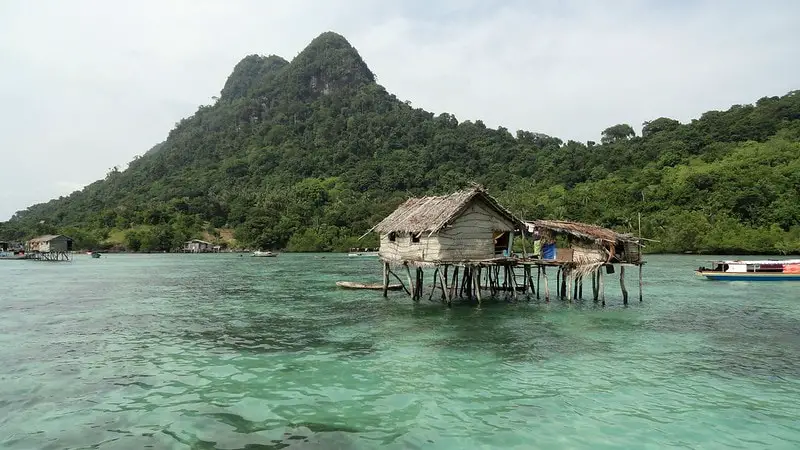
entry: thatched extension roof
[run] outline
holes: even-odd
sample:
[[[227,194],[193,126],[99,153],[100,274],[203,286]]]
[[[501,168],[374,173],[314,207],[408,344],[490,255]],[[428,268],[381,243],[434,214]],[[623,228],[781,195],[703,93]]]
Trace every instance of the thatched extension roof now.
[[[619,242],[632,242],[636,243],[640,240],[633,235],[619,233],[610,229],[594,225],[577,222],[554,220],[534,220],[526,223],[537,228],[550,230],[556,233],[567,234],[583,239],[591,240],[596,242],[601,241],[614,243]]]
[[[521,228],[523,222],[502,206],[480,186],[474,187],[443,196],[431,196],[416,198],[409,198],[388,216],[365,234],[374,231],[381,233],[397,232],[418,233],[428,232],[432,234],[437,232],[457,217],[477,198],[481,199],[499,215]]]

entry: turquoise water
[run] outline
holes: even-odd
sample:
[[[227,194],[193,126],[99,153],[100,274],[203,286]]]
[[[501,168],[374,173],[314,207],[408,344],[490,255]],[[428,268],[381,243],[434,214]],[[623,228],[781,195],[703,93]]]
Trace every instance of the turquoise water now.
[[[799,448],[800,440],[800,283],[705,282],[691,272],[702,263],[694,256],[650,256],[645,271],[645,302],[622,307],[616,276],[607,278],[605,309],[589,302],[535,301],[446,308],[426,300],[415,306],[405,294],[344,291],[333,286],[336,280],[379,281],[381,268],[376,258],[284,254],[275,259],[220,255],[108,255],[96,260],[79,254],[71,264],[0,260],[0,449],[176,449],[385,448],[405,449],[548,448]],[[631,273],[627,284],[636,297],[636,277]]]

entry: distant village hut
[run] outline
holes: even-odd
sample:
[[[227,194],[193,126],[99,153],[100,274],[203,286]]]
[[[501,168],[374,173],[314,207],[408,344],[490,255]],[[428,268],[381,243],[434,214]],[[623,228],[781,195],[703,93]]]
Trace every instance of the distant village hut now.
[[[198,239],[193,239],[186,242],[184,248],[184,252],[193,253],[204,253],[213,251],[213,244],[209,242]]]
[[[614,265],[619,266],[620,280],[624,303],[627,303],[628,294],[624,282],[625,266],[639,267],[639,298],[642,299],[642,269],[643,262],[641,256],[642,238],[594,225],[577,222],[556,220],[535,220],[526,222],[527,231],[534,241],[533,255],[545,264],[550,263],[559,267],[559,277],[561,282],[557,283],[561,297],[574,298],[582,297],[582,282],[584,277],[588,275],[592,276],[593,294],[596,301],[599,295],[604,302],[603,277],[603,269],[608,273],[614,273]],[[558,248],[559,240],[563,245]]]
[[[25,246],[25,250],[30,259],[49,261],[70,261],[73,248],[73,239],[67,236],[61,235],[44,235],[28,240]]]
[[[480,299],[480,274],[482,268],[504,262],[513,263],[512,248],[514,235],[524,224],[479,186],[474,187],[447,195],[410,198],[368,232],[377,231],[380,236],[379,256],[384,265],[384,287],[388,286],[388,278],[390,274],[402,281],[392,270],[392,266],[405,266],[409,287],[407,291],[416,301],[422,296],[423,267],[435,267],[434,280],[434,291],[438,281],[444,297],[450,303],[455,291],[462,292],[465,288],[469,297],[474,294]],[[461,284],[462,291],[457,289],[459,266],[464,268]],[[416,267],[416,283],[412,279],[409,267]],[[454,267],[452,281],[447,282],[449,267]]]

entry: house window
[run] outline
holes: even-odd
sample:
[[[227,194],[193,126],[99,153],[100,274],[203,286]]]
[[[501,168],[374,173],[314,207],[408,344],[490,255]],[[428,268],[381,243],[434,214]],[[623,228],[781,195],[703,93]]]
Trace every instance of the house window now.
[[[390,232],[388,236],[389,241],[391,242],[395,242],[396,240],[396,233],[394,232]]]
[[[419,234],[412,234],[411,237],[411,242],[414,243],[418,243],[420,242],[420,238]]]

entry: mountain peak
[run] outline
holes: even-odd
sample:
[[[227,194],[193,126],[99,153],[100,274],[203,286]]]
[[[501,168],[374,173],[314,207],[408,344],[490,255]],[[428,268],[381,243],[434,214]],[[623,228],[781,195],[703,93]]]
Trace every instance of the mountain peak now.
[[[308,46],[293,59],[290,65],[292,76],[302,84],[301,89],[305,94],[327,94],[334,90],[354,88],[375,82],[375,77],[361,57],[357,50],[340,34],[329,31],[321,34],[310,42]]]
[[[236,98],[245,97],[252,88],[265,83],[267,78],[276,74],[289,63],[284,59],[275,55],[265,56],[253,54],[247,56],[237,63],[227,80],[220,94],[222,99],[229,100]]]

